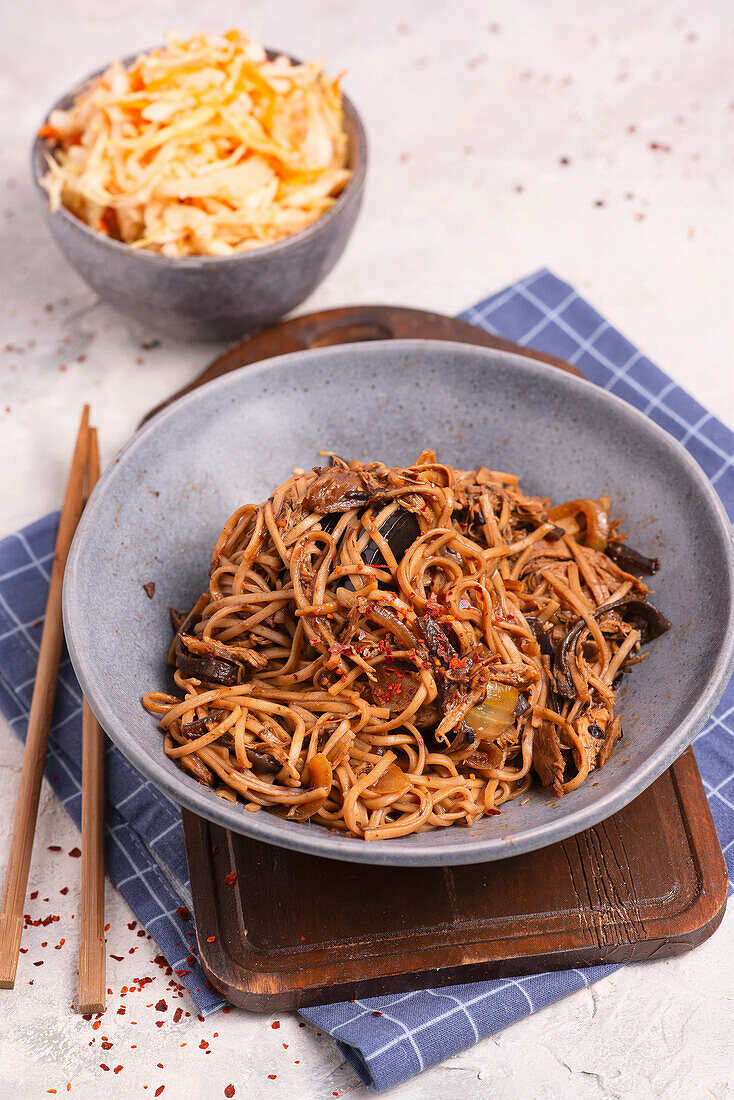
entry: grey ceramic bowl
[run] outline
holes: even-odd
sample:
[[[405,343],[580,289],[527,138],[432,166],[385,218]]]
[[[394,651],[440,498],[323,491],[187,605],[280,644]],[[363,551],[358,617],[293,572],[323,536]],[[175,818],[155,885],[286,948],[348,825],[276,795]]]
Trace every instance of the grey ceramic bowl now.
[[[441,341],[397,341],[328,348],[288,355],[232,373],[197,390],[160,413],[135,435],[100,481],[83,516],[68,561],[64,591],[64,621],[71,658],[82,687],[105,730],[139,770],[183,806],[225,826],[267,842],[344,860],[399,865],[445,865],[493,860],[541,847],[583,830],[620,809],[644,789],[686,748],[714,708],[726,682],[734,650],[734,581],[731,530],[717,496],[693,458],[663,430],[621,400],[584,381],[515,355]],[[472,828],[454,827],[377,843],[333,834],[320,825],[287,822],[265,811],[252,815],[201,787],[165,757],[156,721],[140,707],[142,693],[171,684],[164,657],[172,636],[167,606],[189,607],[205,585],[212,546],[226,518],[240,503],[264,499],[295,467],[310,468],[320,448],[390,464],[411,462],[424,447],[435,447],[441,459],[468,469],[480,463],[519,474],[526,489],[560,500],[608,493],[632,545],[661,559],[653,598],[673,623],[671,631],[648,647],[649,657],[626,678],[619,705],[626,736],[608,763],[577,791],[558,800],[535,787],[526,806],[514,801]],[[155,598],[148,599],[141,585],[155,581]]]
[[[348,165],[354,174],[332,207],[310,227],[280,242],[231,257],[198,256],[170,258],[148,251],[135,249],[97,233],[63,207],[51,214],[48,210],[48,197],[38,181],[45,174],[49,143],[39,138],[34,142],[31,159],[33,176],[51,233],[66,259],[98,294],[121,311],[172,338],[186,340],[234,340],[248,332],[275,322],[302,302],[322,282],[342,254],[359,213],[363,194],[367,162],[367,140],[358,112],[346,96],[343,100],[349,151]],[[68,108],[85,85],[102,73],[101,69],[78,84],[50,109]]]

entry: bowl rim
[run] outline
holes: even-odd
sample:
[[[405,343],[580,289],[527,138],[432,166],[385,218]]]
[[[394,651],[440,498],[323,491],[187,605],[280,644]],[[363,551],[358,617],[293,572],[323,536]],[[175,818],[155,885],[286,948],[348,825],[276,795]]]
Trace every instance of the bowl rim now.
[[[299,832],[283,832],[281,819],[270,813],[234,815],[236,807],[216,797],[200,801],[201,791],[182,774],[168,770],[163,754],[153,759],[126,734],[124,723],[119,721],[103,690],[97,690],[93,666],[76,631],[74,606],[84,602],[84,585],[78,578],[78,562],[107,484],[113,480],[119,465],[168,419],[178,416],[184,404],[194,404],[203,392],[214,393],[242,377],[265,373],[304,358],[337,358],[344,354],[374,355],[374,345],[368,342],[292,352],[232,371],[179,398],[148,421],[125,443],[98,483],[84,511],[68,557],[63,590],[63,621],[70,658],[82,689],[105,731],[133,765],[177,804],[228,829],[264,842],[326,858],[388,866],[447,866],[500,860],[551,845],[590,828],[625,807],[663,773],[693,740],[717,706],[734,668],[734,534],[722,502],[703,470],[681,443],[627,401],[585,379],[560,372],[548,364],[509,352],[449,341],[402,339],[385,342],[397,355],[428,347],[446,354],[479,356],[488,364],[507,363],[527,377],[546,376],[572,391],[592,389],[602,401],[616,407],[636,427],[656,438],[673,458],[685,466],[697,488],[706,499],[724,545],[727,564],[724,596],[728,597],[728,619],[705,690],[656,751],[608,793],[589,806],[565,812],[556,821],[525,829],[519,838],[500,835],[453,844],[449,836],[425,851],[402,844],[410,838],[369,842],[333,834],[321,826],[299,825]]]
[[[354,104],[346,94],[342,93],[343,109],[354,130],[354,139],[348,144],[356,162],[351,177],[330,208],[309,226],[279,241],[250,250],[227,256],[216,256],[197,254],[179,257],[165,256],[147,249],[135,249],[125,243],[106,236],[95,230],[62,205],[55,211],[48,210],[48,197],[40,182],[45,170],[45,156],[52,151],[48,142],[38,134],[40,129],[47,124],[51,114],[83,91],[85,87],[104,73],[111,62],[90,73],[57,98],[48,110],[36,132],[30,151],[31,170],[35,186],[44,202],[44,212],[47,218],[62,221],[100,245],[116,251],[119,255],[138,258],[165,266],[188,267],[223,265],[247,261],[254,262],[280,254],[293,244],[304,242],[324,231],[339,214],[349,199],[358,196],[363,189],[368,159],[368,145],[366,131],[361,117]],[[140,50],[121,59],[124,66],[131,64],[140,56],[161,45],[157,44]],[[303,64],[299,58],[268,47],[263,47],[269,57],[286,56],[292,63]]]

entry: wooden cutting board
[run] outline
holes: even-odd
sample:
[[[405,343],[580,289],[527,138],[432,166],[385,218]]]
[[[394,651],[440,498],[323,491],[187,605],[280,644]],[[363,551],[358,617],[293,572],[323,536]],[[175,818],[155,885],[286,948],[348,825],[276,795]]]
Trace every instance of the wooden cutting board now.
[[[691,950],[714,932],[723,917],[727,893],[727,872],[693,754],[690,749],[663,776],[627,808],[601,824],[562,843],[507,860],[452,868],[391,868],[327,860],[269,846],[232,833],[184,810],[183,817],[199,952],[208,981],[232,1003],[256,1011],[279,1011],[347,999],[548,970],[674,956]]]
[[[554,969],[674,956],[692,949],[712,934],[722,919],[727,899],[726,867],[694,757],[690,748],[667,772],[622,812],[563,843],[499,862],[451,868],[388,868],[326,860],[266,845],[232,833],[183,810],[183,818],[200,960],[210,983],[234,1004],[256,1011],[279,1011],[332,1001]],[[286,352],[347,342],[406,337],[451,340],[516,352],[578,374],[572,366],[544,353],[514,345],[466,323],[441,315],[396,307],[359,306],[326,311],[297,318],[252,335],[229,349],[192,383],[163,404],[231,370]]]

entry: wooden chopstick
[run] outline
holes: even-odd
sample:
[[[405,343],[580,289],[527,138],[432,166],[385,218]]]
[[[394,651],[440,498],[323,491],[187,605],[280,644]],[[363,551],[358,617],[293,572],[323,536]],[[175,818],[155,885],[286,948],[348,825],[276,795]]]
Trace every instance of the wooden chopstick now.
[[[0,917],[0,988],[14,988],[23,924],[23,911],[43,773],[63,640],[61,605],[63,574],[72,539],[82,512],[89,450],[89,406],[85,405],[70,470],[59,524],[30,713]]]
[[[105,736],[85,697],[83,703],[82,780],[82,819],[81,824],[82,846],[81,873],[81,936],[79,954],[79,991],[77,1009],[80,1013],[104,1012],[106,1000],[106,965],[104,919],[104,768]],[[89,461],[87,498],[99,478],[99,454],[96,428],[90,431]]]

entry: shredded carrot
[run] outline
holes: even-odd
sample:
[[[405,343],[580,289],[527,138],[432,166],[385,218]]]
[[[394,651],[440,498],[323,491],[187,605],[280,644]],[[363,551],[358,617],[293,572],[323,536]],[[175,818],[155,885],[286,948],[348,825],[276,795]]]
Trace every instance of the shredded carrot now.
[[[166,47],[142,54],[126,69],[117,61],[79,95],[70,109],[54,111],[38,133],[52,145],[43,182],[53,211],[63,205],[97,231],[136,247],[172,256],[223,255],[257,248],[290,236],[315,222],[334,202],[351,177],[339,79],[331,80],[317,63],[294,64],[286,57],[269,58],[262,46],[235,29],[221,36],[203,32],[185,40],[169,33]]]

